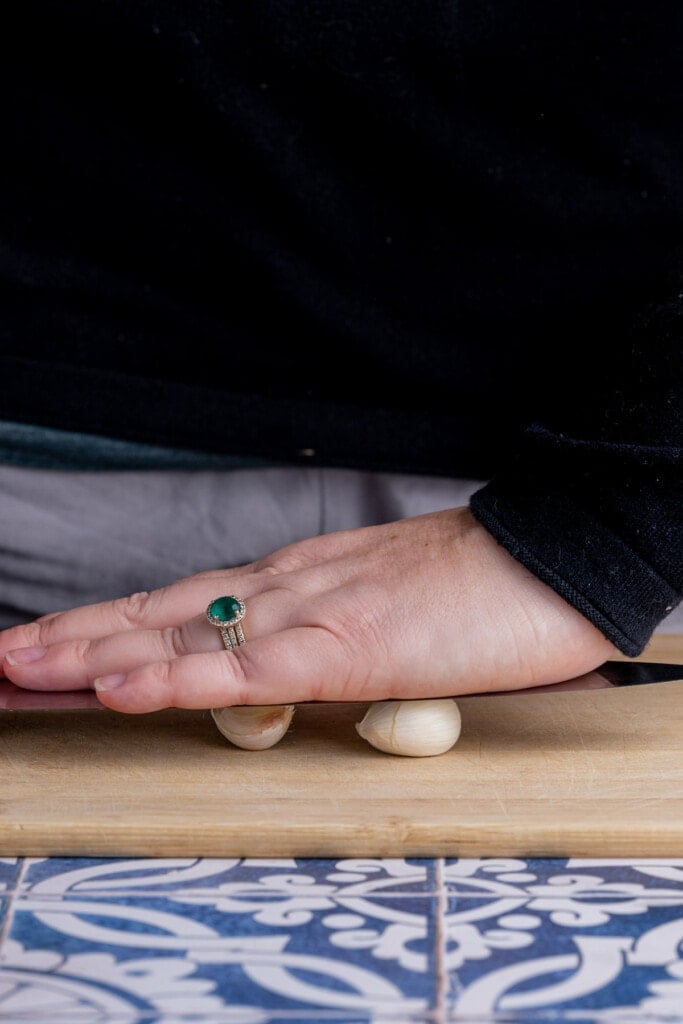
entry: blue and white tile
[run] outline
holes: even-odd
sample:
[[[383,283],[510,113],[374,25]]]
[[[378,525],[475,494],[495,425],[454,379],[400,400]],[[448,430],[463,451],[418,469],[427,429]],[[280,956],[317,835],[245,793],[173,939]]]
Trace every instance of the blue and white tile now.
[[[450,979],[449,1013],[453,1019],[499,1015],[530,1022],[553,1013],[572,1023],[584,1016],[594,1024],[639,1024],[647,1018],[651,1024],[659,1020],[683,1022],[683,904],[651,904],[636,897],[615,902],[573,905],[562,899],[542,905],[529,901],[515,906],[504,897],[483,899],[451,897],[445,919],[445,963]]]
[[[206,1020],[240,1010],[246,1019],[252,1012],[318,1015],[388,1015],[405,1019],[424,1016],[436,1002],[436,897],[413,895],[329,898],[317,903],[285,893],[280,902],[241,899],[234,891],[202,895],[174,892],[134,898],[110,894],[57,895],[34,890],[14,898],[12,923],[0,955],[0,1016],[32,1012],[43,1001],[53,1007],[46,1019],[55,1020],[57,1004],[61,1017],[90,1018],[97,1014],[135,1018],[190,1014]]]
[[[22,864],[22,859],[15,857],[13,858],[5,857],[0,859],[0,895],[12,891],[16,885]]]
[[[427,895],[437,893],[438,885],[435,860],[375,858],[337,859],[257,859],[161,858],[151,859],[95,858],[60,858],[28,859],[19,885],[22,892],[58,895],[82,895],[101,893],[140,895],[169,892],[195,894],[219,892],[249,894],[263,898],[269,893],[322,900],[346,897],[380,898],[391,895]]]
[[[193,859],[51,858],[0,861],[0,905],[12,903],[0,953],[0,1020],[70,1024],[187,1024],[191,1018],[211,1024],[277,1024],[297,1020],[361,1024],[424,1024],[435,1016],[459,1024],[503,1019],[538,1024],[683,1024],[683,860],[588,860],[493,858],[440,861],[421,859]],[[439,993],[444,967],[450,985],[445,1006]],[[438,915],[447,889],[449,893],[443,922]]]
[[[664,903],[675,905],[683,904],[683,859],[559,859],[480,858],[447,860],[444,866],[444,882],[450,896],[501,898],[561,899],[571,902],[588,902],[632,900],[639,896],[645,903]]]

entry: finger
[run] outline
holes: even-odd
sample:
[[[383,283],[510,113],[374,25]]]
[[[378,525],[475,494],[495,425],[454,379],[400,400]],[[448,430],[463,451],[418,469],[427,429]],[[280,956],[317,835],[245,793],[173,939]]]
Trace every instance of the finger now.
[[[8,651],[35,647],[39,648],[69,641],[94,639],[116,633],[142,629],[159,629],[169,626],[179,627],[195,613],[200,613],[214,597],[231,592],[234,583],[240,597],[244,599],[260,589],[274,577],[270,571],[259,572],[243,569],[202,574],[177,581],[166,587],[150,592],[140,592],[118,599],[80,607],[40,618],[30,623],[12,627],[0,633],[0,659],[4,658]]]
[[[170,661],[157,662],[134,669],[121,680],[106,677],[95,682],[100,701],[111,709],[127,713],[144,713],[171,707],[201,709],[234,705],[270,705],[315,700],[340,700],[348,690],[351,664],[342,644],[327,630],[312,625],[288,629],[251,641],[232,652],[193,654]]]
[[[33,690],[74,690],[91,688],[96,677],[117,673],[126,673],[151,662],[166,661],[192,654],[225,650],[219,630],[208,622],[205,613],[185,622],[179,627],[169,627],[159,630],[141,630],[122,632],[89,640],[69,641],[48,646],[41,657],[29,662],[23,662],[24,650],[8,652],[2,666],[6,675],[16,685]],[[287,628],[292,622],[297,601],[290,592],[280,588],[250,596],[247,614],[242,624],[248,640]]]

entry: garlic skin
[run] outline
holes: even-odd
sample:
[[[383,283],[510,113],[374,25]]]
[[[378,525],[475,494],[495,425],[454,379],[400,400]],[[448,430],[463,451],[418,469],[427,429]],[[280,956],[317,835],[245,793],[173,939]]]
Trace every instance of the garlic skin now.
[[[444,753],[452,747],[459,737],[461,729],[461,714],[453,698],[436,699],[377,702],[370,706],[361,722],[355,725],[359,735],[374,747],[386,753],[415,757],[434,756]]]
[[[211,715],[219,731],[235,746],[249,750],[264,750],[277,744],[287,731],[294,715],[295,705],[290,705],[225,707],[211,709]]]

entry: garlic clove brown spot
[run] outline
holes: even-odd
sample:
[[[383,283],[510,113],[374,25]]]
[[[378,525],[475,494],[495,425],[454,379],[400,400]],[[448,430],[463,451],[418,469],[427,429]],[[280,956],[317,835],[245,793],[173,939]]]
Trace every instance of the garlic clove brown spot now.
[[[362,738],[381,751],[397,755],[417,757],[438,755],[444,753],[452,747],[459,737],[461,729],[461,716],[456,702],[451,698],[379,702],[372,704],[356,728]]]
[[[246,750],[264,750],[277,744],[287,731],[294,715],[295,705],[290,705],[225,707],[211,709],[211,715],[219,731],[234,745]]]

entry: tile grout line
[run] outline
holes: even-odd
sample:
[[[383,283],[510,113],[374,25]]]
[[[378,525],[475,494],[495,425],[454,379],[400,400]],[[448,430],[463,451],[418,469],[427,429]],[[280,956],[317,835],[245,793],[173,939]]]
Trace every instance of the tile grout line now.
[[[0,964],[1,962],[5,941],[10,931],[14,919],[16,898],[19,891],[21,883],[28,868],[28,857],[23,857],[18,871],[15,877],[15,882],[13,887],[9,894],[9,900],[5,918],[0,929]]]
[[[437,888],[435,949],[436,971],[436,992],[434,1012],[434,1018],[435,1024],[444,1024],[446,1013],[446,998],[448,986],[448,973],[446,967],[446,923],[445,919],[448,902],[444,875],[445,859],[437,858],[435,862],[435,869]]]

